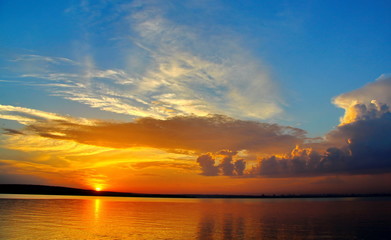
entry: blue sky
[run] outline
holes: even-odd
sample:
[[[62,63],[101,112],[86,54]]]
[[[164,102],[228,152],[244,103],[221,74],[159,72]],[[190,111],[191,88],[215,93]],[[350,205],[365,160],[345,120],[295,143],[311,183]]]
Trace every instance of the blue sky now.
[[[158,56],[151,56],[149,51],[167,51],[162,48],[175,47],[177,51],[217,64],[226,61],[230,67],[241,61],[238,65],[255,64],[251,73],[234,75],[238,78],[244,77],[243,84],[249,84],[254,75],[267,74],[267,84],[273,84],[273,96],[265,96],[266,92],[259,91],[261,100],[255,100],[257,93],[250,93],[251,100],[260,107],[275,108],[266,114],[258,113],[251,115],[238,110],[220,111],[230,105],[218,103],[213,108],[219,112],[239,118],[261,120],[299,127],[308,131],[311,136],[322,135],[336,125],[343,111],[331,104],[331,99],[340,94],[360,87],[390,70],[390,3],[386,1],[247,1],[158,1],[134,7],[138,3],[101,1],[96,2],[78,1],[1,1],[1,28],[3,33],[1,37],[2,65],[2,80],[35,81],[39,80],[20,76],[39,66],[46,71],[83,71],[59,62],[56,66],[30,59],[30,69],[25,62],[12,61],[26,55],[66,58],[78,62],[91,61],[97,69],[119,69],[133,76],[141,76],[156,63]],[[2,89],[2,104],[12,104],[62,113],[71,112],[82,117],[93,116],[111,118],[128,119],[124,114],[99,113],[71,101],[52,96],[48,87],[4,82]],[[158,14],[167,36],[154,32],[154,36],[142,36],[142,30],[138,30],[136,15],[148,12],[155,12],[141,21],[153,20]],[[200,89],[211,102],[213,96],[222,97],[214,90]],[[238,91],[247,91],[244,87],[235,86]],[[145,44],[145,49],[140,48],[139,43]],[[223,83],[217,87],[225,88]],[[166,38],[166,42],[158,37]]]
[[[390,67],[390,18],[388,14],[391,5],[386,1],[287,1],[246,1],[242,3],[234,1],[168,1],[146,4],[151,9],[156,8],[171,28],[179,27],[185,29],[173,34],[171,41],[175,44],[179,44],[183,50],[205,58],[216,58],[218,62],[231,58],[238,53],[225,53],[231,50],[230,46],[222,47],[216,51],[203,53],[211,48],[208,44],[215,45],[217,40],[245,52],[241,58],[251,58],[250,64],[255,64],[269,75],[270,82],[274,84],[279,96],[265,101],[278,101],[279,113],[259,119],[300,127],[307,130],[311,136],[321,135],[337,124],[342,111],[331,104],[331,98],[343,93],[360,87],[387,72]],[[2,49],[3,80],[19,80],[24,82],[30,80],[18,77],[23,74],[12,60],[22,55],[33,55],[68,58],[77,61],[83,61],[89,57],[97,67],[104,69],[124,69],[130,73],[143,74],[151,57],[136,46],[133,38],[140,38],[139,34],[133,29],[126,3],[98,2],[93,3],[73,1],[54,2],[50,1],[1,1],[1,28],[4,33],[1,38]],[[2,103],[13,104],[24,101],[16,98],[26,98],[27,107],[33,107],[61,113],[71,111],[83,117],[85,106],[76,106],[71,102],[49,96],[47,89],[10,83],[3,83]],[[157,49],[164,44],[155,39],[151,39],[149,45]],[[185,38],[188,33],[195,34],[198,42]],[[136,54],[140,60],[129,60],[131,54]],[[109,113],[106,117],[124,119],[124,116],[114,116]],[[129,61],[137,62],[135,67],[130,66]],[[133,7],[130,11],[143,11]],[[53,103],[51,108],[46,99]],[[23,94],[12,94],[17,91]],[[233,117],[249,117],[241,115]]]

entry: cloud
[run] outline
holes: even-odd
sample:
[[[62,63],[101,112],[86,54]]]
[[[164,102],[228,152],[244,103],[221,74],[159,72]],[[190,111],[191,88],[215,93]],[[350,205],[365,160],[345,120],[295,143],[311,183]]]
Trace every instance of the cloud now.
[[[0,183],[28,183],[60,185],[67,184],[71,186],[94,187],[98,184],[104,186],[106,185],[107,177],[103,174],[97,173],[96,169],[82,168],[76,168],[60,166],[56,166],[55,164],[47,164],[40,162],[29,162],[17,160],[6,160],[0,159]]]
[[[273,156],[261,159],[259,164],[252,169],[252,173],[257,175],[274,176],[320,175],[325,174],[363,174],[386,173],[391,172],[391,114],[390,110],[391,98],[391,77],[383,75],[374,82],[367,85],[362,88],[340,95],[333,100],[336,105],[345,109],[345,115],[341,120],[341,124],[327,134],[324,139],[323,145],[329,147],[324,151],[297,147],[289,154],[285,156]]]
[[[167,119],[141,118],[132,122],[114,122],[66,117],[56,114],[25,108],[9,106],[0,106],[6,119],[14,119],[25,125],[25,128],[19,130],[7,129],[8,134],[3,146],[9,149],[46,154],[46,164],[52,164],[60,159],[75,167],[99,167],[121,163],[132,162],[153,162],[157,163],[156,159],[165,159],[171,156],[176,159],[180,156],[185,157],[189,162],[197,154],[205,152],[214,152],[199,157],[197,161],[201,169],[201,174],[209,176],[221,175],[228,176],[240,176],[245,174],[246,162],[242,157],[252,154],[282,153],[304,141],[305,131],[295,128],[273,124],[239,120],[222,115],[194,116],[179,116]],[[143,148],[150,149],[145,153],[141,152]],[[175,164],[170,164],[174,167],[179,160],[175,160]],[[182,165],[178,167],[186,170]],[[20,120],[23,115],[24,119]]]
[[[346,110],[340,126],[326,135],[326,139],[331,142],[347,146],[350,152],[349,165],[350,169],[359,172],[378,171],[382,172],[391,170],[391,114],[390,110],[391,102],[391,77],[388,75],[381,75],[375,82],[368,84],[362,88],[341,95],[335,98],[334,103]]]
[[[215,154],[209,153],[201,155],[197,158],[197,162],[201,168],[201,175],[210,176],[216,176],[220,175],[225,176],[242,176],[246,165],[245,159],[239,159],[234,162],[234,156],[236,156],[238,152],[234,151],[226,150],[222,150]],[[220,163],[216,166],[216,157],[223,157],[219,161]]]
[[[81,118],[75,118],[27,108],[0,105],[1,118],[12,119],[17,120],[28,127],[17,130],[11,128],[3,129],[5,134],[1,136],[0,141],[1,154],[0,159],[0,165],[5,160],[9,166],[13,166],[17,169],[25,170],[27,175],[29,169],[38,175],[47,174],[55,174],[56,172],[74,169],[80,170],[91,168],[113,168],[119,164],[128,164],[141,162],[174,161],[179,164],[178,162],[187,162],[191,165],[195,166],[193,159],[177,150],[170,153],[162,150],[151,148],[134,147],[130,149],[118,149],[96,145],[79,143],[75,141],[63,139],[64,135],[60,132],[53,129],[47,132],[38,134],[28,128],[36,124],[40,125],[60,123],[64,129],[71,128],[74,124],[81,123],[85,126],[91,126],[101,122],[97,120],[89,120]],[[5,166],[0,166],[1,171],[7,171]],[[31,168],[33,165],[38,167]],[[28,164],[20,164],[24,162]]]
[[[389,133],[391,132],[391,114],[389,113],[377,119],[364,120],[340,126],[328,134],[328,138],[333,139],[334,143],[337,138],[341,142],[345,141],[345,143],[337,146],[328,148],[324,151],[314,150],[310,148],[301,148],[297,146],[291,153],[284,156],[278,156],[274,155],[261,159],[258,165],[251,169],[251,174],[264,176],[275,177],[313,176],[318,175],[343,174],[370,174],[387,173],[391,172],[391,163],[390,159],[391,153],[391,138]]]
[[[22,124],[30,124],[43,120],[67,120],[67,117],[61,116],[57,114],[45,112],[43,111],[27,108],[11,106],[12,105],[0,105],[0,118],[9,120],[13,120],[17,121]]]
[[[233,155],[234,157],[237,153],[238,152],[234,152],[225,150],[224,151],[220,151],[219,154],[223,155],[224,157],[219,165],[222,171],[222,174],[226,176],[230,176],[234,175],[234,164],[232,163],[233,159]]]
[[[80,64],[70,59],[62,57],[52,57],[39,55],[31,54],[25,54],[17,57],[10,61],[19,62],[27,62],[25,61],[38,62],[36,61],[43,62],[53,64],[63,64],[63,63],[76,65]]]
[[[191,116],[181,116],[170,118],[165,120],[149,118],[142,118],[132,122],[119,123],[113,122],[95,122],[94,125],[82,124],[78,124],[76,119],[69,121],[59,120],[38,122],[28,125],[26,130],[44,137],[55,139],[70,140],[85,144],[115,148],[149,147],[163,149],[174,152],[179,149],[195,152],[216,152],[222,149],[229,149],[233,151],[246,150],[253,152],[272,153],[283,152],[299,143],[303,142],[305,131],[296,128],[257,122],[239,120],[219,115],[209,115],[205,117]]]
[[[210,30],[204,27],[213,25],[201,17],[197,18],[201,24],[180,21],[176,16],[190,11],[193,6],[183,5],[180,12],[164,3],[149,1],[135,1],[130,4],[117,3],[113,4],[100,3],[84,5],[73,14],[81,14],[89,26],[96,27],[101,25],[105,27],[110,26],[121,31],[110,31],[111,35],[110,44],[121,48],[121,54],[113,54],[112,58],[117,64],[118,68],[104,67],[101,59],[92,57],[98,55],[100,48],[91,44],[77,61],[66,58],[36,55],[22,55],[14,59],[17,69],[22,69],[25,85],[27,79],[38,87],[45,86],[53,95],[88,105],[106,111],[138,117],[150,117],[164,119],[179,115],[190,115],[205,116],[209,114],[220,114],[243,119],[266,119],[274,117],[283,111],[281,106],[282,100],[265,64],[250,53],[238,39],[232,30],[225,29],[217,23]],[[200,14],[210,14],[211,9],[207,6],[199,5]],[[112,15],[108,19],[104,17],[108,12]]]
[[[332,141],[337,142],[345,141],[350,153],[348,160],[348,162],[350,169],[359,172],[379,171],[380,172],[391,170],[391,122],[391,112],[386,112],[374,118],[359,120],[358,121],[340,126],[335,130],[329,133],[327,137]]]
[[[217,176],[219,172],[219,168],[216,166],[215,165],[215,161],[212,155],[210,154],[203,154],[197,158],[197,164],[198,162],[200,166],[202,171],[202,175],[209,176]]]
[[[85,118],[80,118],[76,119],[71,117],[63,116],[55,113],[51,113],[34,109],[29,108],[19,107],[8,105],[0,105],[0,119],[14,120],[24,125],[28,125],[39,122],[46,121],[59,121],[80,123],[88,125],[94,124],[95,120],[89,120]]]
[[[140,118],[131,122],[115,122],[73,118],[26,108],[0,105],[0,117],[7,119],[16,120],[27,126],[23,129],[14,131],[10,129],[5,130],[15,143],[17,139],[28,139],[38,136],[49,141],[63,141],[80,144],[84,146],[101,147],[111,149],[130,149],[141,148],[160,149],[160,151],[190,156],[199,155],[197,162],[200,167],[202,175],[213,176],[235,176],[244,175],[248,177],[254,176],[283,177],[327,175],[336,174],[368,174],[387,173],[391,171],[391,133],[391,113],[387,101],[389,92],[380,92],[379,98],[371,94],[379,88],[388,88],[391,83],[389,78],[381,77],[377,81],[362,88],[335,98],[335,102],[343,106],[347,106],[345,116],[350,115],[349,120],[344,122],[324,136],[323,141],[313,142],[306,138],[306,132],[300,129],[282,125],[241,120],[221,115],[198,116],[194,115],[173,117],[165,119],[147,118]],[[255,164],[248,156],[259,156],[259,162]],[[351,104],[342,105],[342,101]]]
[[[246,167],[246,163],[244,159],[238,159],[240,160],[236,160],[234,164],[235,171],[238,176],[239,174],[239,176],[244,174],[244,171]]]
[[[234,36],[227,36],[228,32],[214,30],[213,35],[204,33],[204,29],[198,29],[196,24],[190,25],[176,22],[176,18],[168,18],[166,13],[172,10],[168,7],[164,7],[159,4],[145,4],[145,2],[136,2],[133,6],[136,10],[142,7],[143,11],[133,11],[130,24],[140,35],[132,40],[143,49],[147,50],[153,56],[155,68],[146,72],[146,77],[153,76],[155,86],[172,94],[178,99],[196,99],[200,105],[196,108],[202,112],[211,113],[219,113],[235,117],[243,117],[266,118],[273,116],[282,111],[278,105],[279,99],[277,90],[268,75],[268,71],[262,63],[255,59],[242,48]]]
[[[338,96],[333,99],[333,103],[339,107],[344,109],[345,113],[341,120],[341,124],[345,124],[354,122],[360,120],[372,119],[378,117],[384,113],[389,112],[389,106],[391,106],[391,75],[382,75],[374,82],[370,83],[363,87],[359,89],[346,93],[342,94]]]
[[[173,161],[159,161],[143,162],[133,163],[132,162],[131,167],[136,169],[153,168],[171,168],[175,169],[188,170],[192,171],[197,169],[193,161],[175,161],[171,160]]]
[[[297,146],[291,153],[284,156],[277,156],[275,155],[261,159],[258,165],[252,167],[249,174],[257,176],[281,177],[310,176],[344,173],[348,170],[346,163],[347,157],[349,156],[347,152],[335,147],[329,148],[323,152],[316,151],[310,148],[301,148]]]
[[[3,128],[4,132],[4,134],[11,135],[23,135],[23,132],[13,129],[5,128]]]
[[[113,149],[82,144],[74,142],[57,139],[46,138],[48,137],[34,135],[28,132],[22,133],[9,135],[6,139],[2,141],[2,146],[8,149],[18,150],[32,153],[35,152],[44,153],[48,155],[61,156],[77,156],[79,157],[85,155],[89,156],[97,154],[107,152]],[[55,164],[55,161],[48,163],[51,164]],[[56,134],[50,133],[54,136]]]

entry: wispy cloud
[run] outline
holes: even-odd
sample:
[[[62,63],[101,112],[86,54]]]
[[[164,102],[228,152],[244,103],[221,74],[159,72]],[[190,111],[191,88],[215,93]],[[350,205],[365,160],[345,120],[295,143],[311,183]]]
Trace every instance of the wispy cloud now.
[[[117,37],[113,35],[113,43],[129,45],[122,50],[129,53],[122,61],[122,68],[103,68],[97,66],[96,61],[102,62],[102,59],[93,59],[93,51],[100,51],[90,45],[91,51],[77,61],[66,58],[35,55],[23,55],[14,59],[16,64],[35,65],[35,68],[29,67],[21,76],[27,79],[37,80],[37,86],[46,86],[51,94],[107,111],[141,117],[165,118],[180,115],[194,114],[200,116],[218,113],[238,118],[255,119],[265,119],[273,117],[282,112],[280,95],[276,86],[269,76],[268,70],[261,60],[255,58],[242,46],[233,33],[222,30],[213,29],[212,35],[194,24],[185,24],[167,17],[168,7],[162,7],[163,3],[135,1],[131,4],[117,4],[117,10],[121,13],[114,23],[129,31],[118,33]],[[89,3],[85,13],[97,15],[97,11],[104,11],[104,4],[92,9]]]
[[[20,55],[17,57],[11,60],[11,61],[16,62],[30,62],[28,61],[35,62],[44,62],[54,64],[61,64],[65,63],[67,64],[78,65],[79,63],[70,59],[62,57],[52,57],[39,55],[31,54],[23,54],[25,55]]]
[[[125,169],[126,174],[134,173],[138,174],[155,173],[159,172],[159,166],[166,166],[175,172],[182,171],[196,171],[196,165],[191,157],[180,151],[168,152],[160,149],[144,147],[118,148],[87,143],[81,143],[73,140],[61,139],[65,136],[60,131],[49,131],[37,134],[30,126],[36,125],[55,124],[62,124],[64,129],[71,130],[74,124],[81,123],[91,126],[99,124],[100,120],[91,120],[80,118],[75,118],[37,110],[0,104],[0,118],[17,121],[26,126],[22,131],[8,128],[4,129],[0,139],[0,149],[2,153],[0,157],[0,179],[1,183],[14,182],[22,182],[27,179],[40,184],[48,183],[55,184],[67,184],[77,186],[89,187],[98,185],[103,186],[108,182],[108,178],[115,179],[117,175],[118,169]],[[133,164],[142,163],[148,164],[148,162],[152,162],[147,169],[132,167]]]
[[[0,105],[0,118],[9,120],[13,120],[17,121],[21,124],[28,125],[39,122],[46,121],[53,121],[76,122],[83,122],[88,125],[90,124],[94,124],[94,120],[89,120],[84,118],[80,118],[76,119],[71,117],[68,117],[53,113],[38,110],[34,109],[14,106],[8,105]]]

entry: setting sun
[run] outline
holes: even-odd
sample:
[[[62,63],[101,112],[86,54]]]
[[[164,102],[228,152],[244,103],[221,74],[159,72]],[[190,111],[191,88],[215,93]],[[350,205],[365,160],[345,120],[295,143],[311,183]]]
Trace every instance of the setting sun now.
[[[97,191],[101,191],[103,189],[100,187],[96,187],[95,190]]]

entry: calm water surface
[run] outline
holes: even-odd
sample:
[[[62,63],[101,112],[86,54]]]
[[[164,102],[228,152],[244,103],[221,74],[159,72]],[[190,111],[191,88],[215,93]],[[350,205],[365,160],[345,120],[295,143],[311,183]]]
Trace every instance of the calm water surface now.
[[[391,198],[294,199],[162,199],[140,198],[84,197],[60,196],[16,195],[0,195],[0,239],[46,239],[138,239],[188,239],[305,239],[391,239]]]

